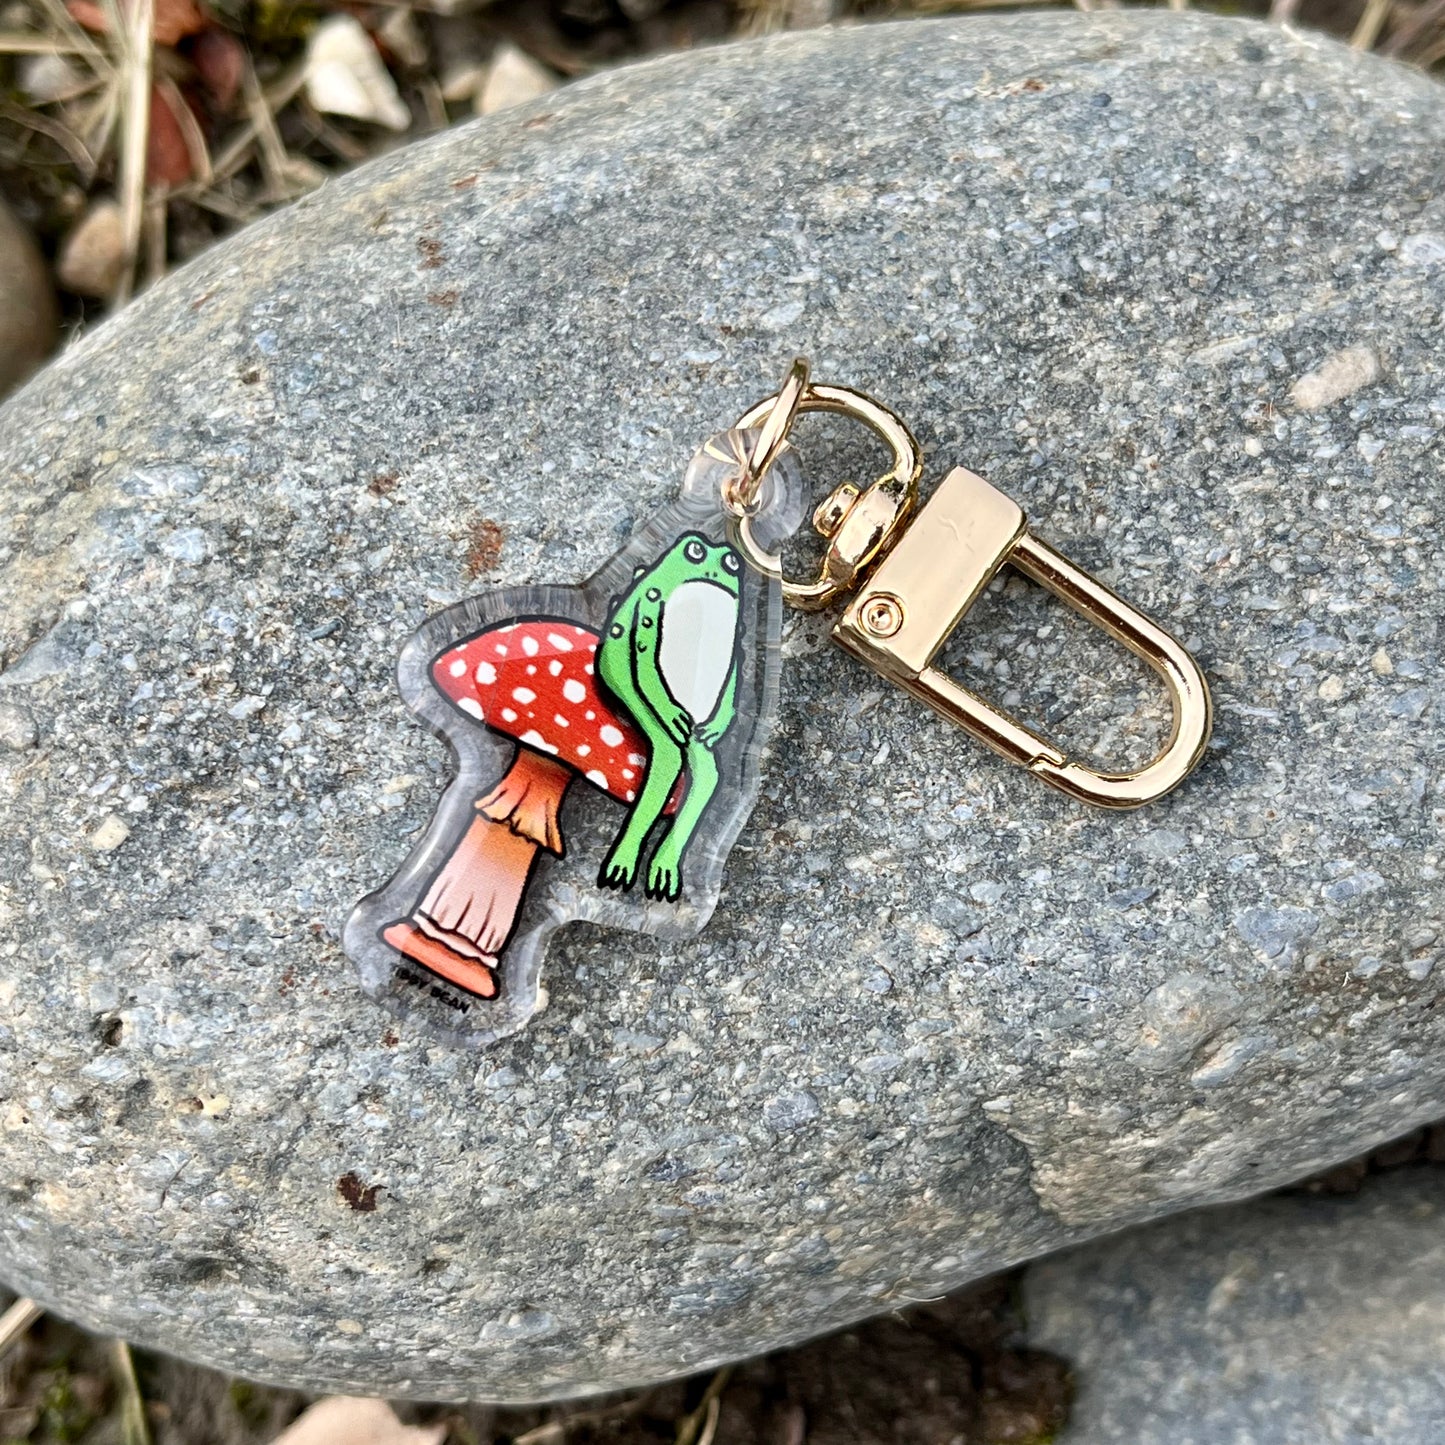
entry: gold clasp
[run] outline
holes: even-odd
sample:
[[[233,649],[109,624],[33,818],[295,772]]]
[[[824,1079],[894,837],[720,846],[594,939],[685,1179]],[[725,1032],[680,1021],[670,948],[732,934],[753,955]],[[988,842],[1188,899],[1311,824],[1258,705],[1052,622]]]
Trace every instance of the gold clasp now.
[[[830,542],[821,573],[810,583],[783,581],[784,595],[793,605],[815,610],[845,591],[860,587],[831,633],[838,644],[998,753],[1073,797],[1106,808],[1131,808],[1156,799],[1178,785],[1201,760],[1213,718],[1208,686],[1196,661],[1173,636],[1029,531],[1021,507],[982,478],[960,467],[950,473],[923,507],[914,512],[920,466],[916,444],[902,421],[881,404],[848,388],[809,385],[805,363],[797,362],[782,392],[750,409],[737,423],[738,429],[762,428],[748,466],[729,501],[738,549],[759,569],[781,578],[780,563],[755,545],[746,500],[749,487],[755,501],[764,471],[782,448],[797,414],[819,410],[855,417],[894,447],[895,468],[863,491],[845,483],[816,511],[813,525]],[[1153,761],[1132,772],[1104,773],[1069,760],[1057,747],[964,687],[933,663],[962,618],[1004,565],[1014,566],[1140,657],[1164,679],[1173,703],[1173,722],[1168,743]]]

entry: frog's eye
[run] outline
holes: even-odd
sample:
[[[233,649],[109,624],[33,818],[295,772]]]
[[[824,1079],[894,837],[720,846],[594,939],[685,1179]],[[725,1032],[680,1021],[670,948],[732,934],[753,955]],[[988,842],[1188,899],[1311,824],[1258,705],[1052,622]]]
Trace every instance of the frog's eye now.
[[[690,562],[696,564],[700,563],[706,558],[706,548],[701,541],[694,539],[688,542],[684,549],[685,558]]]
[[[740,566],[740,560],[737,554],[730,550],[724,553],[722,559],[722,565],[727,572],[735,574],[739,572]]]

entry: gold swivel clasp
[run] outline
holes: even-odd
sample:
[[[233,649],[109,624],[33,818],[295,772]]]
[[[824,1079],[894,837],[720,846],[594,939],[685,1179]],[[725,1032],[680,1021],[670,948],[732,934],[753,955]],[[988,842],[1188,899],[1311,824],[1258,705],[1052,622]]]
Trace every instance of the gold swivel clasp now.
[[[917,508],[918,446],[902,421],[882,404],[846,387],[810,385],[806,361],[794,362],[782,390],[743,414],[736,426],[759,433],[748,465],[724,492],[737,546],[753,566],[782,580],[785,599],[795,606],[816,610],[844,593],[855,592],[831,634],[842,647],[1001,754],[1072,797],[1107,808],[1131,808],[1161,797],[1184,779],[1203,755],[1213,720],[1208,686],[1196,661],[1173,636],[1029,531],[1021,507],[982,478],[960,467],[948,474],[924,507]],[[944,643],[999,570],[1012,564],[1144,660],[1162,677],[1172,697],[1173,721],[1168,743],[1154,760],[1137,770],[1109,774],[1071,761],[1053,744],[964,687],[933,664]],[[829,543],[819,575],[807,583],[782,579],[780,563],[756,545],[751,526],[764,475],[781,450],[799,413],[823,411],[854,417],[882,437],[894,452],[894,467],[864,490],[845,483],[816,510],[813,526]]]
[[[724,502],[733,518],[738,546],[753,566],[781,580],[786,602],[802,610],[819,610],[857,585],[862,575],[894,541],[916,505],[921,464],[918,446],[905,424],[887,408],[851,388],[809,384],[806,360],[795,361],[780,392],[751,409],[737,422],[737,430],[758,429],[758,437],[744,471],[724,488]],[[866,424],[892,449],[894,467],[864,490],[845,482],[816,509],[813,519],[814,528],[828,543],[819,573],[812,581],[799,583],[783,577],[778,559],[762,550],[754,539],[752,519],[760,500],[763,476],[784,447],[797,416],[805,412],[825,412],[848,416]]]

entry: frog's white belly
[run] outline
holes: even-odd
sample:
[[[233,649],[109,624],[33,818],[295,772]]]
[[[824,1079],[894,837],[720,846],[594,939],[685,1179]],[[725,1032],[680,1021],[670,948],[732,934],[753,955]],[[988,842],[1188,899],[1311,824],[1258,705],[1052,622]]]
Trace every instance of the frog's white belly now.
[[[686,710],[695,723],[712,717],[733,664],[738,615],[737,599],[720,586],[699,579],[679,585],[664,605],[658,651],[658,666],[670,694]]]

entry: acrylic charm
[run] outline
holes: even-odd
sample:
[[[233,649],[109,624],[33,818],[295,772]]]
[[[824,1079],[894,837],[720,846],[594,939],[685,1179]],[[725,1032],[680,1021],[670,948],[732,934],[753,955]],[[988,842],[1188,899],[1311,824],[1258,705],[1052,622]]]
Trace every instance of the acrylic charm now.
[[[459,767],[422,838],[391,881],[356,906],[343,938],[369,993],[457,1040],[481,1046],[521,1029],[540,1004],[543,955],[553,932],[573,919],[672,937],[698,932],[716,907],[724,862],[756,798],[759,754],[775,713],[782,602],[779,582],[746,566],[729,540],[721,489],[749,456],[750,434],[732,431],[711,439],[693,458],[679,500],[643,526],[599,572],[579,586],[501,588],[474,596],[427,620],[404,646],[397,670],[401,696],[455,751]],[[801,517],[796,466],[788,453],[770,471],[752,526],[775,542],[792,532]]]

